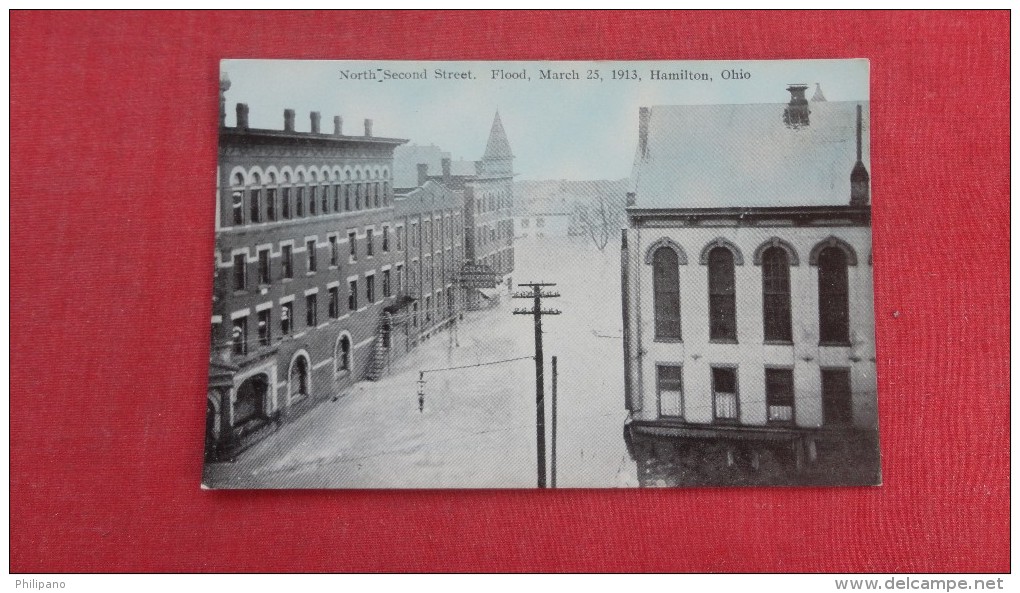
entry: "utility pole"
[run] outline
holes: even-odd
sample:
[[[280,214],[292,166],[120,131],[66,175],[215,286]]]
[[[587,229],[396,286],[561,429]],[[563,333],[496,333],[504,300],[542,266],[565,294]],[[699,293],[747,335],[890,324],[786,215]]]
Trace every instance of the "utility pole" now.
[[[557,368],[557,356],[551,356],[552,372],[552,406],[551,410],[552,416],[551,439],[551,487],[555,489],[557,486],[557,450],[556,446],[557,442],[557,379],[558,375]]]
[[[533,305],[531,309],[517,308],[513,311],[513,315],[534,315],[536,382],[536,425],[537,447],[537,480],[539,488],[546,488],[545,421],[544,398],[544,362],[542,348],[542,328],[541,321],[542,315],[558,315],[562,312],[558,310],[542,310],[541,299],[559,297],[560,293],[550,292],[542,292],[542,287],[555,286],[555,283],[521,283],[518,287],[528,287],[532,289],[530,293],[526,291],[514,293],[512,298],[526,298],[533,299]]]

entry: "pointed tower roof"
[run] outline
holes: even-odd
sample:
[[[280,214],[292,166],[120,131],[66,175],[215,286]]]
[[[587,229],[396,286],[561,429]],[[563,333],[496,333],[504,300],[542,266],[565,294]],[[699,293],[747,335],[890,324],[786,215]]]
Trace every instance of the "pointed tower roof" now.
[[[813,102],[825,102],[826,100],[819,83],[816,82],[816,88],[811,100]]]
[[[490,132],[485,151],[482,160],[512,159],[513,155],[504,129],[501,120],[498,110],[497,109],[495,116]]]

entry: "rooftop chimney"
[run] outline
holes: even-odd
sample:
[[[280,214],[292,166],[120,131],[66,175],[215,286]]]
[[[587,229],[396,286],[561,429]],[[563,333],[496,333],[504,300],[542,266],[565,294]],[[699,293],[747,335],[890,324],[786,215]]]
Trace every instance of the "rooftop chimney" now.
[[[320,128],[321,116],[320,112],[312,111],[310,114],[310,129],[311,133],[316,134],[320,133]]]
[[[418,181],[417,186],[422,186],[426,183],[428,176],[428,165],[425,163],[417,163],[417,177]]]
[[[374,134],[372,134],[373,119],[364,119],[364,134],[366,137],[370,137]]]
[[[342,132],[343,120],[341,116],[338,115],[333,117],[334,127],[334,135],[341,136]]]
[[[450,157],[443,157],[441,162],[442,164],[442,176],[443,184],[449,186],[451,181],[452,173],[451,174],[452,165]]]
[[[295,111],[292,109],[284,109],[284,131],[289,132],[294,132],[295,128]]]
[[[641,107],[639,110],[639,149],[641,157],[644,158],[647,156],[647,149],[648,131],[650,120],[650,108],[646,107]]]
[[[784,122],[788,127],[796,128],[809,125],[809,117],[810,111],[808,102],[805,97],[805,93],[808,87],[802,84],[792,84],[786,89],[791,93],[791,98],[789,103],[785,109],[783,114]]]
[[[851,173],[851,193],[850,206],[868,206],[870,198],[870,192],[869,187],[870,177],[864,164],[862,158],[862,122],[863,118],[861,105],[857,105],[856,134],[856,162]]]
[[[249,109],[247,104],[241,103],[236,104],[236,128],[243,130],[247,130],[249,127],[248,117]]]

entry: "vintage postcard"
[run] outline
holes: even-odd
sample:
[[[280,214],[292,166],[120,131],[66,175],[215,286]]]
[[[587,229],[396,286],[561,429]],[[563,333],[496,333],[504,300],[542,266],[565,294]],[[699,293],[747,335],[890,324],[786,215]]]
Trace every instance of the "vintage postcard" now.
[[[735,485],[880,485],[871,233],[869,68],[867,60],[688,62],[455,62],[224,60],[221,64],[214,268],[204,484],[207,488],[557,488]]]

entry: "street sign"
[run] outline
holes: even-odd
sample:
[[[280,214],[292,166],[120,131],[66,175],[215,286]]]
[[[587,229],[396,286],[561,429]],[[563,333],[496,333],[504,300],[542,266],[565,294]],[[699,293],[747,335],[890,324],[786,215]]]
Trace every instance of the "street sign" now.
[[[497,284],[497,274],[490,266],[479,264],[464,264],[461,269],[459,281],[461,286],[465,288],[495,288]]]

